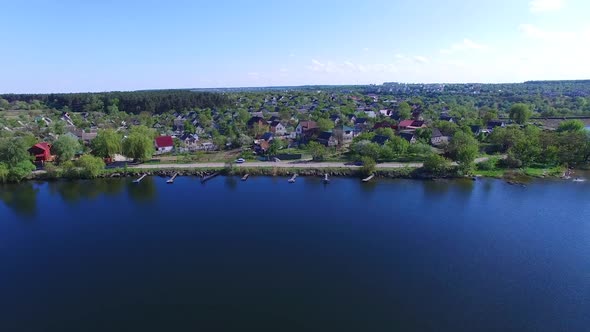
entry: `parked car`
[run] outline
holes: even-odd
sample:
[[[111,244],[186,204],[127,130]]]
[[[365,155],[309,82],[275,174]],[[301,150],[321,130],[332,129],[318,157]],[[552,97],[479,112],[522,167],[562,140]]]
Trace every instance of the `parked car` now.
[[[246,162],[244,161],[246,160],[242,158],[238,158],[235,162],[239,164],[242,163]]]

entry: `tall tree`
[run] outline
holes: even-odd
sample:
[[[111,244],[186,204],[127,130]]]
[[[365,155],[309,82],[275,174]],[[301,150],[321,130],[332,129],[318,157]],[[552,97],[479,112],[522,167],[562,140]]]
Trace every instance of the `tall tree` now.
[[[571,120],[567,120],[560,123],[557,129],[557,132],[574,132],[581,131],[585,129],[585,124],[581,120],[573,119]]]
[[[524,124],[531,117],[532,113],[532,112],[527,104],[521,103],[517,103],[511,106],[509,114],[510,118],[510,119],[519,124]]]
[[[69,135],[61,135],[53,144],[52,149],[56,156],[59,163],[62,163],[69,160],[73,159],[76,153],[81,150],[81,146],[77,138],[75,138]]]
[[[122,138],[119,133],[112,129],[106,129],[98,132],[96,138],[91,142],[92,152],[95,155],[104,158],[113,157],[117,154],[120,154],[122,151]]]
[[[146,127],[139,126],[133,128],[127,137],[123,140],[122,149],[124,155],[135,160],[146,160],[152,157],[154,152],[155,152],[154,141],[153,142],[154,136],[153,131]]]
[[[411,107],[408,103],[404,101],[399,104],[398,109],[399,115],[402,120],[405,119],[409,119],[411,116]]]
[[[479,151],[479,143],[473,136],[466,133],[462,131],[458,131],[452,138],[448,147],[448,152],[452,157],[459,165],[460,170],[466,173],[468,173],[472,166]]]

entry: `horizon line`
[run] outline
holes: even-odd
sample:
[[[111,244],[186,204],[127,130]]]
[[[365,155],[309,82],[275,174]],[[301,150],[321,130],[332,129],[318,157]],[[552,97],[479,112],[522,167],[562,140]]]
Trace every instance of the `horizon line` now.
[[[545,82],[549,83],[564,82],[578,82],[576,83],[590,82],[590,79],[552,79],[542,80],[530,80],[518,82],[497,82],[493,83],[473,82],[401,82],[384,82],[380,84],[375,83],[359,84],[315,84],[293,85],[272,85],[250,86],[234,86],[212,87],[171,88],[151,88],[131,90],[113,90],[91,91],[48,92],[0,92],[0,95],[37,95],[60,94],[83,94],[98,93],[129,92],[156,91],[179,90],[187,90],[191,91],[200,90],[235,90],[258,89],[262,90],[267,89],[281,89],[283,88],[290,89],[320,87],[352,87],[375,86],[383,86],[387,84],[414,85],[499,85],[522,84],[534,82]]]

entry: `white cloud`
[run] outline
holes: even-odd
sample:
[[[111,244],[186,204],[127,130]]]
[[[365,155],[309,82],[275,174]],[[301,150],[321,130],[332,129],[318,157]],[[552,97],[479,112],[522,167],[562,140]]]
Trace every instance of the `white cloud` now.
[[[547,12],[560,10],[565,4],[565,0],[533,0],[529,2],[529,7],[530,11],[535,13],[542,12]]]
[[[450,54],[463,51],[473,50],[484,51],[489,49],[490,48],[486,45],[477,43],[469,39],[466,38],[461,42],[453,44],[450,48],[440,50],[441,55],[442,54]]]
[[[415,62],[423,64],[429,63],[429,59],[427,57],[423,56],[414,56],[413,59]]]

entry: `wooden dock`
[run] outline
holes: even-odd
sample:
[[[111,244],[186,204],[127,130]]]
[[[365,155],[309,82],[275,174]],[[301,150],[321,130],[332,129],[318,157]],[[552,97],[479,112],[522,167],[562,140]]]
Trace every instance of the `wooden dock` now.
[[[208,181],[213,178],[219,175],[219,172],[216,172],[212,174],[207,176],[202,177],[201,182],[202,183],[206,183],[204,182]]]
[[[133,181],[133,183],[140,183],[147,175],[148,174],[143,174],[141,177]]]
[[[295,174],[287,181],[290,183],[295,183],[295,181],[298,175],[296,174]]]
[[[326,184],[330,182],[328,174],[325,174],[324,177],[323,182]]]
[[[175,173],[170,179],[166,181],[167,184],[171,184],[174,183],[175,178],[178,176],[178,173]]]
[[[245,174],[241,179],[242,181],[246,181],[248,179],[249,175],[250,174]]]
[[[369,177],[362,179],[362,182],[368,182],[372,179],[373,179],[375,175],[373,174],[372,173]]]

